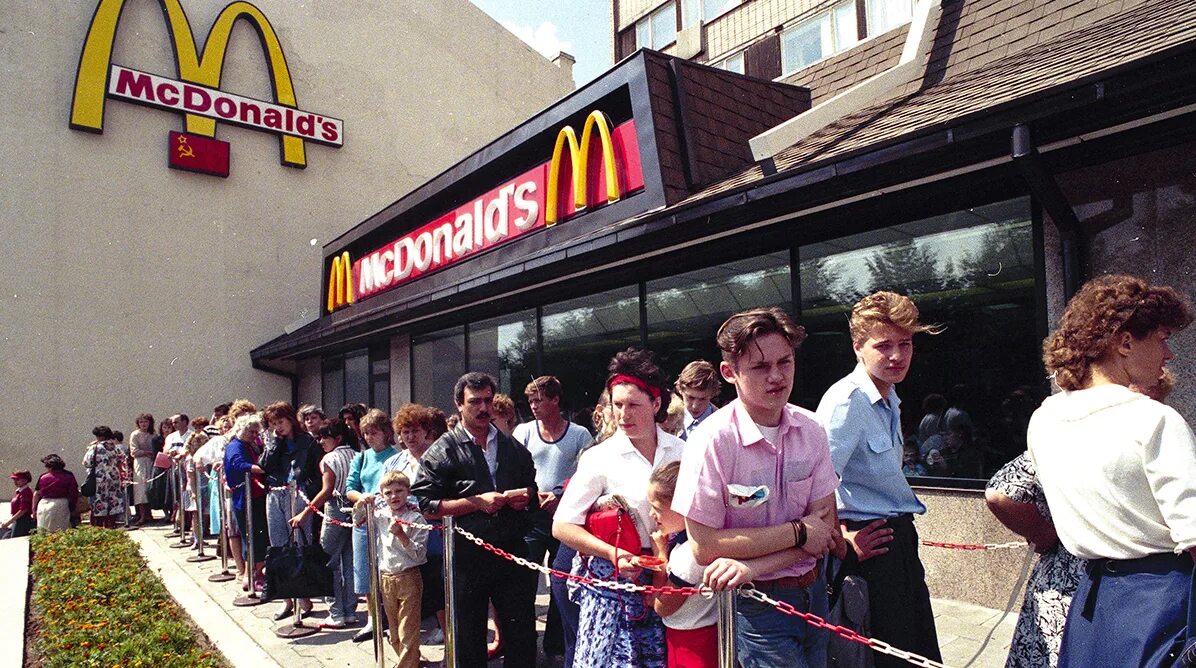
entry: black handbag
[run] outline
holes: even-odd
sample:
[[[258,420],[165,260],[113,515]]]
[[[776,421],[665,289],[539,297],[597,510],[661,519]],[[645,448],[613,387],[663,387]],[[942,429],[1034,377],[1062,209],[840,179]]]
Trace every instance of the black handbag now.
[[[265,556],[265,581],[262,594],[263,601],[298,598],[314,598],[333,595],[333,572],[328,566],[330,558],[318,542],[310,542],[305,532],[300,529],[301,541],[295,539],[296,529],[292,529],[287,544],[282,546],[269,546]]]
[[[88,469],[88,474],[86,480],[80,488],[80,495],[87,497],[95,496],[96,491],[96,459],[100,457],[98,448],[93,455],[93,466]]]

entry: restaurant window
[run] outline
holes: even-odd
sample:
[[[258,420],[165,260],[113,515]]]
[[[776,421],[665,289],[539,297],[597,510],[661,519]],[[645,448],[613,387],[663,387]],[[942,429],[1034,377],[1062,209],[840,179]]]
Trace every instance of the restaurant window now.
[[[670,1],[639,20],[635,23],[636,44],[638,48],[662,49],[676,41],[677,25],[676,2]]]
[[[419,336],[413,337],[411,359],[412,402],[437,407],[449,414],[456,412],[453,389],[457,380],[465,371],[465,336],[463,327],[459,326]]]
[[[614,354],[632,346],[641,347],[639,286],[633,285],[543,306],[541,323],[543,343],[541,373],[557,376],[561,381],[564,392],[562,407],[568,417],[584,425],[589,425],[588,416],[603,389],[609,361]]]
[[[389,353],[386,345],[369,349],[359,349],[340,355],[323,358],[322,364],[322,402],[324,410],[329,413],[335,412],[348,403],[359,403],[389,411],[390,400]]]
[[[498,380],[499,391],[508,394],[520,404],[523,399],[523,389],[535,377],[537,342],[536,313],[534,309],[472,323],[468,327],[469,370],[488,373]]]
[[[911,371],[898,388],[906,447],[906,473],[912,477],[986,479],[1005,463],[1025,450],[1027,419],[1047,392],[1040,359],[1039,290],[1035,259],[1035,233],[1028,199],[1023,198],[983,206],[800,247],[801,322],[810,334],[800,353],[798,403],[814,409],[826,388],[851,371],[856,362],[847,328],[851,306],[862,296],[886,288],[912,297],[920,309],[922,322],[942,325],[942,334],[917,334]]]
[[[647,282],[646,301],[648,347],[656,353],[661,366],[671,378],[676,378],[685,365],[694,360],[703,359],[717,366],[721,357],[715,341],[715,333],[726,318],[737,312],[753,308],[775,306],[792,313],[792,291],[789,250],[785,250],[744,260],[717,265]],[[734,397],[733,388],[724,387],[723,402]]]
[[[783,74],[789,74],[833,55],[851,48],[860,43],[856,0],[847,0],[813,17],[800,22],[781,33],[781,53]]]

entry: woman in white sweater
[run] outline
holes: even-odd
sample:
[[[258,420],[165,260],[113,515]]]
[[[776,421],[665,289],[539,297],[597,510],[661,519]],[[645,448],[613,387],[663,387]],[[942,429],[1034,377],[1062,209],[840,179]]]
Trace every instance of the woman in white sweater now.
[[[1044,342],[1044,365],[1062,391],[1044,401],[1029,423],[1028,446],[1061,542],[1071,553],[1090,561],[1069,611],[1058,664],[1061,668],[1101,666],[1169,666],[1185,640],[1196,539],[1196,439],[1185,420],[1173,409],[1128,388],[1131,384],[1144,389],[1159,381],[1165,364],[1173,357],[1167,341],[1172,332],[1188,326],[1193,316],[1185,300],[1172,288],[1151,285],[1131,276],[1109,275],[1087,282],[1069,303],[1058,330]]]

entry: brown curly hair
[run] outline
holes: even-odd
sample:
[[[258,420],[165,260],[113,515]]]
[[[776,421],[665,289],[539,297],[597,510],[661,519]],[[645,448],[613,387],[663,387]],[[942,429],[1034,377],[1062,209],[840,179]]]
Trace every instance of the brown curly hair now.
[[[1135,276],[1112,274],[1093,279],[1084,284],[1067,305],[1058,329],[1043,342],[1043,365],[1059,387],[1065,390],[1083,389],[1091,380],[1091,366],[1108,352],[1120,333],[1128,332],[1136,339],[1142,339],[1162,326],[1178,331],[1191,323],[1193,316],[1188,303],[1175,289],[1167,286],[1153,286]]]
[[[431,410],[426,406],[419,404],[409,403],[402,406],[396,413],[392,421],[392,425],[395,433],[400,432],[403,428],[408,427],[415,429],[423,429],[430,434],[434,431],[433,416]]]

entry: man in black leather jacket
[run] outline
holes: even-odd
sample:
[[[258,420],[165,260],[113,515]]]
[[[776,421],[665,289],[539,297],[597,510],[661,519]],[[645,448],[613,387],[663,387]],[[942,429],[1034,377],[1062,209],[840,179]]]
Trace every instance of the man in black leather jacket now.
[[[490,544],[517,556],[527,558],[525,536],[531,520],[529,509],[538,508],[535,468],[529,452],[491,425],[492,404],[497,385],[491,376],[474,372],[463,375],[454,386],[455,403],[461,417],[460,424],[433,443],[421,459],[421,469],[410,493],[419,499],[422,512],[457,518],[457,525]],[[525,668],[536,665],[536,638],[534,623],[535,572],[492,554],[456,535],[454,580],[458,632],[457,653],[461,667],[486,666],[487,603],[492,601],[502,628],[505,651],[504,667]]]

